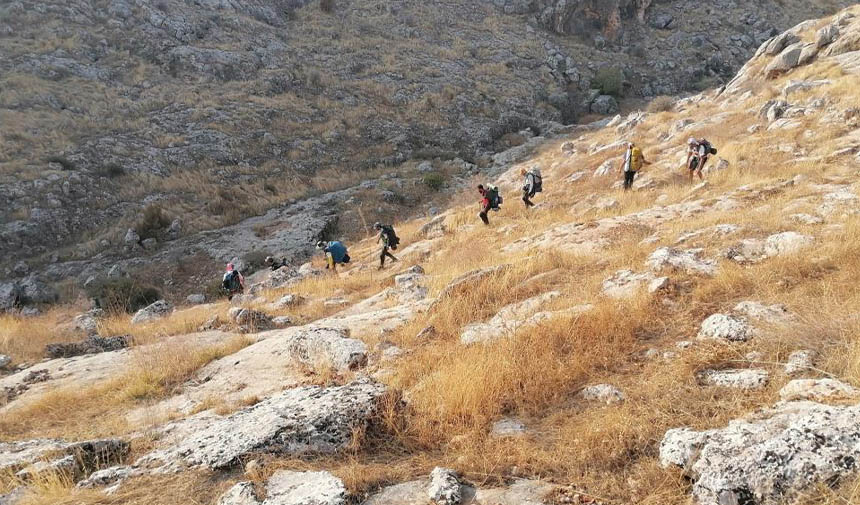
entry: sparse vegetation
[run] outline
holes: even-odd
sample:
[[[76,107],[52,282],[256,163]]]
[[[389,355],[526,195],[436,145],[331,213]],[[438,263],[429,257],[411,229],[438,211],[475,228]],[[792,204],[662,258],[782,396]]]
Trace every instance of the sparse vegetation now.
[[[439,173],[428,173],[423,176],[423,183],[434,191],[438,191],[442,189],[444,185],[445,181],[443,175]]]
[[[161,206],[157,204],[150,204],[144,210],[142,215],[135,228],[141,239],[154,238],[159,237],[164,230],[170,225],[171,220]]]
[[[653,99],[648,105],[647,111],[652,113],[667,112],[673,109],[675,100],[671,97],[665,96],[658,96]]]
[[[600,90],[602,94],[620,97],[623,95],[624,87],[624,74],[622,70],[616,67],[609,66],[599,69],[592,82],[593,87]]]
[[[158,290],[143,280],[131,277],[121,277],[114,279],[102,279],[94,281],[91,285],[86,287],[87,295],[92,299],[98,300],[100,306],[110,311],[115,311],[132,313],[158,300],[161,296]]]

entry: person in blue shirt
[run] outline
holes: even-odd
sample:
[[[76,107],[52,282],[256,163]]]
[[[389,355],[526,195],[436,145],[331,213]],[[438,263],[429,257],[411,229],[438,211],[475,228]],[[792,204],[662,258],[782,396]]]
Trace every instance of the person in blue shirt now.
[[[318,248],[323,250],[326,256],[327,264],[326,269],[330,268],[336,272],[336,264],[348,264],[351,258],[349,257],[347,249],[345,245],[338,241],[324,242],[326,241],[320,241],[316,244]]]

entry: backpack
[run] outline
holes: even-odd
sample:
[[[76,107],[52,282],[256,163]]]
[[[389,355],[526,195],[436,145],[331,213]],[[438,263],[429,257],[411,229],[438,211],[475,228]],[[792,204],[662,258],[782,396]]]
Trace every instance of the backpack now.
[[[392,226],[382,225],[382,230],[386,238],[387,244],[392,250],[396,250],[399,244],[400,240],[397,236],[395,231]]]
[[[705,150],[706,156],[711,155],[716,155],[717,153],[717,149],[713,147],[713,146],[709,141],[705,139],[701,139],[701,140],[698,145],[704,146]]]
[[[229,292],[237,291],[241,285],[239,278],[239,273],[237,270],[233,270],[224,274],[222,285],[225,290]]]
[[[533,182],[532,189],[532,193],[538,193],[542,192],[542,178],[539,170],[535,169],[530,172],[532,176]]]
[[[488,200],[490,209],[498,211],[500,210],[500,206],[503,202],[503,199],[499,193],[498,187],[493,185],[487,185],[487,190],[486,197]]]

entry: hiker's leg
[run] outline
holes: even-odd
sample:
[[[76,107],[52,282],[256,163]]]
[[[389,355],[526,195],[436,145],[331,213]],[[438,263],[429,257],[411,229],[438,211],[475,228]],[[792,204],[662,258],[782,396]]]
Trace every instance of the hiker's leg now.
[[[380,268],[384,267],[385,259],[385,258],[387,254],[387,247],[383,246],[383,247],[380,254]]]
[[[482,210],[479,214],[479,216],[485,225],[488,225],[489,223],[487,212],[484,210]]]

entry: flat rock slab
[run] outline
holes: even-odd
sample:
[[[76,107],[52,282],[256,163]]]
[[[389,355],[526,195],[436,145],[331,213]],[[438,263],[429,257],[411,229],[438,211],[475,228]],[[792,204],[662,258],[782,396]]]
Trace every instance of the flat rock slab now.
[[[838,380],[825,378],[826,379],[797,379],[789,381],[779,392],[781,399],[785,401],[802,400],[813,400],[817,401],[847,399],[852,399],[860,397],[860,390],[857,389],[850,385]]]
[[[752,390],[764,388],[767,384],[769,379],[769,374],[767,370],[759,369],[738,369],[736,370],[708,370],[701,372],[698,376],[699,381],[703,384],[713,386],[746,390]]]
[[[464,327],[460,339],[461,343],[465,345],[489,341],[513,334],[518,329],[535,325],[543,321],[551,312],[539,312],[542,307],[561,296],[559,291],[551,291],[504,307],[486,323],[474,323]]]
[[[830,482],[857,474],[857,462],[860,458],[860,406],[834,407],[811,402],[790,402],[747,418],[733,421],[725,428],[699,432],[685,428],[668,430],[660,445],[660,462],[665,466],[676,465],[683,468],[686,475],[695,481],[692,494],[701,505],[786,503],[802,491],[816,484]]]
[[[346,490],[342,481],[334,476],[327,472],[308,472],[278,471],[269,478],[265,485],[265,498],[258,498],[255,493],[253,484],[249,482],[240,482],[227,491],[219,500],[218,505],[344,505],[346,501]]]
[[[136,462],[134,466],[161,471],[177,471],[191,467],[226,468],[236,463],[240,457],[259,452],[286,455],[299,455],[309,453],[332,453],[341,449],[350,442],[353,429],[363,427],[376,410],[376,403],[385,390],[384,386],[368,379],[361,379],[348,385],[326,388],[310,386],[286,390],[259,403],[226,417],[210,419],[185,437],[171,441],[171,445],[144,456]]]
[[[745,342],[752,338],[755,334],[755,330],[744,318],[736,316],[724,314],[713,314],[703,321],[699,332],[696,338],[704,340],[719,340],[733,342]]]
[[[714,276],[717,270],[717,266],[715,261],[701,257],[702,249],[679,250],[674,248],[664,247],[658,249],[651,254],[646,262],[649,268],[655,272],[660,272],[665,270],[678,271],[693,275]]]
[[[552,484],[531,480],[519,480],[514,482],[508,487],[484,489],[477,489],[468,485],[461,485],[461,505],[548,505],[552,502],[549,496],[555,488]],[[386,487],[364,501],[361,505],[427,505],[429,480],[425,479],[408,482]]]

